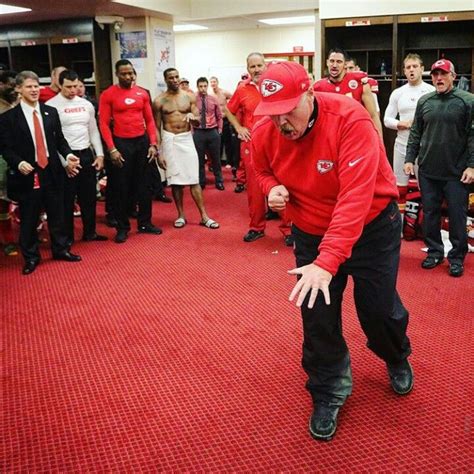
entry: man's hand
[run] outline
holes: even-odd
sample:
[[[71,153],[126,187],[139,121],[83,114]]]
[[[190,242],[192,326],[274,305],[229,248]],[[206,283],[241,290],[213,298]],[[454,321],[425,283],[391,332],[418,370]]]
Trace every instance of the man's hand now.
[[[461,182],[465,183],[466,184],[470,184],[474,182],[474,168],[472,167],[467,167],[464,171],[461,178]]]
[[[158,154],[158,166],[164,170],[168,169],[167,168],[167,164],[165,158],[160,154]]]
[[[23,161],[19,163],[18,168],[21,174],[26,175],[30,174],[33,170],[34,172],[34,167],[29,163],[25,161]]]
[[[268,205],[272,211],[278,212],[282,211],[286,208],[286,204],[289,200],[289,193],[285,186],[281,185],[273,187],[270,191],[268,195]]]
[[[251,134],[249,129],[245,127],[241,126],[240,127],[236,127],[236,131],[239,139],[248,142],[246,141],[250,141],[251,137]]]
[[[182,121],[191,122],[191,121],[195,122],[199,122],[199,118],[195,117],[193,113],[189,112],[183,117]]]
[[[412,122],[413,121],[399,121],[397,125],[397,129],[400,130],[407,130],[411,128]]]
[[[69,155],[66,160],[66,165],[65,169],[67,176],[71,178],[79,174],[79,170],[82,168],[80,164],[80,159],[77,157],[73,155]]]
[[[414,174],[414,164],[412,163],[405,163],[404,166],[404,173],[409,176]]]
[[[96,170],[97,171],[101,171],[104,167],[104,156],[97,156],[92,164],[92,165]]]
[[[119,167],[119,168],[123,167],[123,162],[125,161],[121,154],[118,150],[115,150],[110,152],[110,158],[112,162],[113,165]]]
[[[150,164],[152,161],[157,159],[158,151],[157,147],[154,145],[150,145],[147,155],[148,161]]]
[[[330,302],[329,285],[332,279],[332,275],[328,272],[315,264],[311,263],[302,267],[296,268],[288,271],[289,274],[296,275],[302,275],[294,287],[289,297],[289,301],[293,301],[297,294],[299,294],[296,304],[297,307],[301,307],[307,294],[310,292],[310,296],[308,304],[309,309],[313,308],[318,292],[318,291],[322,291],[326,304],[329,306]]]

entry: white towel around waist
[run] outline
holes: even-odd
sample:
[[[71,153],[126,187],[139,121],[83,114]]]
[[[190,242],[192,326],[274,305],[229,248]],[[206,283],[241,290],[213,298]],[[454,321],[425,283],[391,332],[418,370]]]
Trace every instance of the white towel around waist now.
[[[199,162],[191,132],[175,134],[162,130],[161,153],[167,164],[166,174],[166,178],[169,185],[191,185],[199,183]]]

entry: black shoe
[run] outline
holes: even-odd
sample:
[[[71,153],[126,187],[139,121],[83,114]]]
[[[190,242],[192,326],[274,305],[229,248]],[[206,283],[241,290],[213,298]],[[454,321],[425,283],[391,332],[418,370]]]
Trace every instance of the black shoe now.
[[[221,191],[225,190],[224,184],[222,183],[217,183],[216,185],[216,189],[220,190]]]
[[[245,186],[241,184],[240,184],[236,185],[236,186],[234,190],[235,193],[241,193],[245,190]]]
[[[106,218],[106,225],[109,227],[116,228],[118,225],[118,221],[113,216],[107,215]]]
[[[22,272],[23,275],[27,275],[33,273],[38,265],[39,265],[39,261],[35,260],[33,261],[26,261],[23,267]]]
[[[294,236],[290,234],[291,235],[286,235],[284,238],[285,245],[289,247],[293,247],[294,243]]]
[[[118,230],[114,240],[117,243],[123,243],[127,240],[128,236],[128,231],[124,230]]]
[[[330,441],[333,437],[337,428],[337,418],[340,407],[323,402],[317,402],[309,421],[309,430],[312,437],[317,440],[326,441]]]
[[[162,194],[159,194],[154,198],[158,201],[166,203],[172,203],[172,199],[169,197],[163,192]]]
[[[410,364],[406,358],[405,360],[397,364],[387,364],[387,368],[390,379],[391,386],[395,393],[399,395],[405,395],[409,393],[413,388],[414,382],[414,377],[413,370]]]
[[[443,262],[444,258],[442,257],[428,256],[422,261],[421,266],[424,269],[432,269]]]
[[[270,210],[268,210],[265,214],[265,220],[276,220],[280,218],[279,214],[277,212]]]
[[[159,228],[151,224],[147,224],[149,225],[139,226],[138,228],[138,232],[141,233],[145,233],[158,235],[162,234],[162,230]]]
[[[59,260],[71,262],[78,262],[82,260],[82,259],[79,255],[73,254],[68,251],[66,251],[59,254],[53,255],[53,259],[55,260]]]
[[[450,263],[449,268],[449,275],[455,277],[460,277],[463,275],[464,271],[464,267],[462,263]]]
[[[264,231],[249,230],[247,234],[243,237],[243,240],[246,242],[252,242],[260,238],[264,237]]]
[[[87,242],[94,241],[106,241],[109,239],[106,236],[97,234],[93,234],[88,236],[83,236],[82,240]]]

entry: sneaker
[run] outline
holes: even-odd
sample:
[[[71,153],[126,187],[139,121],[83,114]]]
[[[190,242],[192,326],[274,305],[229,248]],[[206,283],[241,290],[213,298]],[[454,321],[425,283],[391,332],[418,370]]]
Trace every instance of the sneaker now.
[[[147,225],[139,226],[138,228],[138,232],[141,233],[145,233],[158,235],[162,234],[162,230],[159,228],[151,224],[149,224]]]
[[[443,262],[443,257],[429,256],[428,256],[422,261],[421,266],[424,269],[432,269]]]
[[[337,427],[337,418],[340,407],[335,405],[332,405],[326,402],[317,402],[309,421],[309,432],[314,439],[324,441],[330,441],[335,434]]]
[[[241,193],[245,190],[245,186],[241,184],[237,184],[234,190],[235,193]]]
[[[413,388],[414,384],[414,377],[413,370],[410,364],[407,359],[403,360],[403,361],[396,364],[387,364],[387,368],[390,379],[391,386],[395,393],[399,395],[405,395],[409,393]]]
[[[264,236],[264,231],[249,230],[247,234],[243,237],[243,240],[246,242],[252,242]]]
[[[460,277],[463,275],[464,271],[464,267],[462,263],[450,263],[449,268],[449,275],[455,277]]]

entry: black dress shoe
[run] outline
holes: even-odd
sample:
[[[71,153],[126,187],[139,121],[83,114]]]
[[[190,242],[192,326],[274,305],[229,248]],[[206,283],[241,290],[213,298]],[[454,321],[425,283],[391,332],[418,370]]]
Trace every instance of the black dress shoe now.
[[[117,243],[123,243],[127,240],[128,236],[128,231],[124,230],[118,230],[114,240]]]
[[[405,395],[409,393],[413,389],[414,381],[413,369],[407,359],[397,364],[387,364],[387,368],[390,379],[391,386],[395,393],[399,395]]]
[[[455,277],[460,277],[462,276],[464,272],[464,268],[463,264],[459,263],[450,263],[449,268],[449,275]]]
[[[109,239],[106,236],[97,234],[93,234],[93,235],[83,237],[82,240],[87,242],[94,241],[106,241]]]
[[[160,194],[159,194],[154,198],[158,201],[166,203],[172,203],[172,199],[169,197],[164,193]]]
[[[234,190],[235,193],[241,193],[245,190],[245,186],[241,184],[240,184],[236,185],[236,186]]]
[[[294,243],[294,236],[290,234],[291,235],[286,235],[284,238],[285,245],[289,247],[293,247]]]
[[[220,190],[221,191],[225,190],[224,184],[222,183],[217,183],[216,185],[216,189]]]
[[[109,228],[110,227],[116,228],[118,225],[118,221],[113,216],[107,215],[106,218],[106,224]]]
[[[337,418],[340,407],[324,402],[318,402],[309,421],[309,430],[312,437],[317,440],[326,441],[330,441],[333,437],[337,428]]]
[[[39,263],[39,261],[26,261],[23,267],[22,272],[23,275],[27,275],[30,274],[35,271],[35,270]]]
[[[162,234],[162,230],[159,228],[151,224],[147,225],[141,226],[138,227],[138,232],[141,233],[145,233],[158,235]]]
[[[430,256],[428,256],[422,261],[421,266],[424,269],[432,269],[443,262],[444,258],[442,257]]]
[[[247,234],[243,237],[243,240],[246,242],[252,242],[260,238],[264,237],[264,231],[249,230]]]
[[[80,256],[72,253],[68,251],[66,251],[60,254],[53,255],[53,259],[55,260],[59,260],[71,262],[78,262],[82,260]]]

